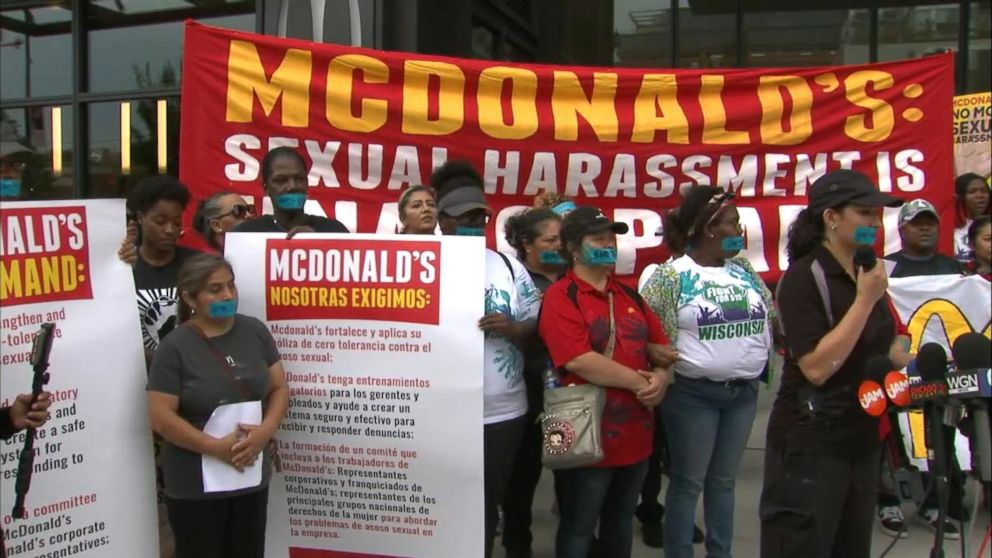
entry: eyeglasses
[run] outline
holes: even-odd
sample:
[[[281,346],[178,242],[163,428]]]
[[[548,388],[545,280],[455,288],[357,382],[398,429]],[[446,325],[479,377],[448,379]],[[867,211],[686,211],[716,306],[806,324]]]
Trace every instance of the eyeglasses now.
[[[254,205],[244,204],[237,204],[232,206],[231,210],[225,213],[219,215],[214,219],[219,219],[228,216],[233,216],[238,219],[245,219],[255,214],[255,209]]]

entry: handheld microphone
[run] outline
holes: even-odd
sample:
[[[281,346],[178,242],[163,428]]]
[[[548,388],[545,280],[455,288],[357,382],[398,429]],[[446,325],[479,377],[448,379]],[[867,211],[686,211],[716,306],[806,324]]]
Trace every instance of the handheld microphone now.
[[[865,379],[859,387],[858,392],[859,403],[864,411],[875,418],[884,414],[888,405],[886,393],[882,386],[888,372],[892,370],[893,365],[890,359],[883,355],[877,355],[869,358],[866,363],[865,374]]]
[[[854,254],[854,263],[856,268],[860,267],[862,271],[869,272],[877,265],[877,257],[872,246],[868,245],[860,245],[856,247]]]
[[[969,409],[973,418],[974,434],[970,439],[973,451],[978,456],[978,470],[980,479],[986,483],[992,481],[992,430],[989,418],[989,401],[985,398],[989,397],[989,377],[992,366],[992,341],[978,333],[972,332],[957,337],[952,347],[952,353],[959,370],[967,379],[958,384],[954,384],[954,389],[965,390],[970,397]],[[949,377],[948,382],[953,382]]]
[[[919,372],[920,381],[910,383],[908,387],[910,403],[915,404],[942,399],[948,395],[948,387],[945,377],[947,369],[947,358],[946,351],[939,344],[931,342],[921,346],[917,354],[916,363],[916,368]]]

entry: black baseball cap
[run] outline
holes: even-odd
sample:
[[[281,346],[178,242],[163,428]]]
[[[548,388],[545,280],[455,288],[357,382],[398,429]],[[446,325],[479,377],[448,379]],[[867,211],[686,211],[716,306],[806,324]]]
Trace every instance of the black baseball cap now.
[[[484,193],[482,188],[470,185],[459,187],[445,194],[437,203],[437,208],[439,213],[454,217],[458,217],[469,211],[480,209],[490,212],[490,208],[486,202]]]
[[[811,185],[808,195],[809,202],[808,206],[810,210],[819,213],[827,209],[840,207],[849,204],[855,204],[868,207],[898,207],[905,203],[901,199],[879,191],[867,176],[860,172],[848,169],[841,169],[826,173]]]
[[[560,236],[563,243],[571,243],[578,242],[587,235],[609,230],[617,234],[624,234],[628,232],[629,228],[627,224],[610,220],[597,208],[591,207],[579,207],[566,215],[563,220],[560,231]]]

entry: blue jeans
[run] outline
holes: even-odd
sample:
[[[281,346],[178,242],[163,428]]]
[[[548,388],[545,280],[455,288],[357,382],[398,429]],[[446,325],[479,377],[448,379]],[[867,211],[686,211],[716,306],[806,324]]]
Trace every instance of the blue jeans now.
[[[599,521],[599,533],[596,557],[601,558],[630,558],[632,550],[632,523],[640,489],[647,471],[647,460],[628,466],[604,468],[590,467],[556,470],[555,475],[556,490],[559,500],[560,520],[557,532],[555,554],[556,558],[588,558],[595,528]]]
[[[669,445],[670,461],[670,481],[666,495],[664,524],[665,558],[693,558],[692,540],[696,506],[701,492],[704,496],[705,545],[708,558],[730,558],[733,537],[735,476],[751,430],[756,411],[758,380],[740,381],[729,383],[678,377],[669,388],[661,406],[662,419]]]

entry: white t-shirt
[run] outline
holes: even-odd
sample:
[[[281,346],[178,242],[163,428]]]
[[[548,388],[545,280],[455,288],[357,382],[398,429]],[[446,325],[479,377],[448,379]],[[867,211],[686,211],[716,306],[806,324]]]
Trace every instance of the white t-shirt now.
[[[499,335],[487,333],[485,337],[484,352],[485,371],[484,378],[484,424],[506,421],[526,414],[527,408],[525,385],[523,380],[524,358],[522,351],[510,341]],[[526,269],[515,257],[504,258],[497,252],[487,249],[486,266],[485,314],[505,312],[513,321],[536,319],[540,308],[540,295]]]
[[[972,222],[969,218],[964,225],[955,229],[953,237],[954,241],[955,259],[962,261],[966,261],[970,259],[971,249],[968,244],[967,234]]]
[[[676,373],[684,376],[718,381],[756,378],[761,374],[767,361],[772,341],[765,305],[759,285],[755,284],[756,279],[738,264],[730,260],[722,267],[701,267],[690,256],[682,256],[671,263],[680,276],[681,291],[677,314],[679,333],[676,345],[681,357],[675,366]]]

